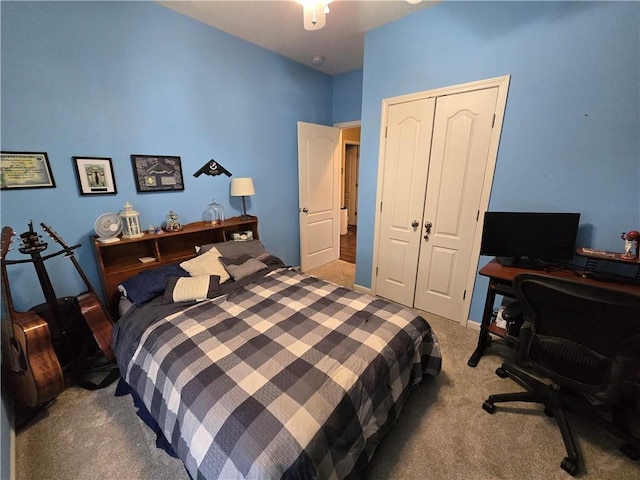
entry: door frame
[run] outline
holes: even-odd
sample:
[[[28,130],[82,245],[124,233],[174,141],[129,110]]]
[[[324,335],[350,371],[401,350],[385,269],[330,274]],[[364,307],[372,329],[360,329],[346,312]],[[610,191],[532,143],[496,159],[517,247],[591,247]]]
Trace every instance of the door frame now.
[[[510,75],[487,79],[409,94],[382,99],[380,133],[376,197],[376,209],[374,229],[374,241],[372,261],[371,291],[375,296],[377,288],[376,266],[380,247],[380,208],[385,167],[386,139],[385,132],[389,107],[394,104],[409,102],[422,99],[463,93],[490,88],[498,88],[494,125],[491,137],[478,214],[474,236],[470,265],[476,265],[475,269],[470,268],[465,282],[467,294],[463,300],[462,319],[455,319],[462,327],[468,324],[473,290],[477,276],[477,271],[484,214],[488,207],[492,186],[502,129],[510,79]]]

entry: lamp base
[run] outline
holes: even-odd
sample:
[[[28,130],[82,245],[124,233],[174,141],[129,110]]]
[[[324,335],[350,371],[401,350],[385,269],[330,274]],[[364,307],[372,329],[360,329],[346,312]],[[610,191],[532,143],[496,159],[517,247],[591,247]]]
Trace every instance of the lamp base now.
[[[252,216],[246,214],[246,206],[245,197],[244,195],[242,196],[243,212],[241,216],[240,214],[240,219],[243,220],[248,220],[252,218]]]

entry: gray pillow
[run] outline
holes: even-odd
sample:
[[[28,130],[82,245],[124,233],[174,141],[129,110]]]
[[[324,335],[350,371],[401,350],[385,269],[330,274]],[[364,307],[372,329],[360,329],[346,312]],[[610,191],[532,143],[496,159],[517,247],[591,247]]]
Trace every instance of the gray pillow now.
[[[255,258],[268,253],[266,249],[259,240],[249,240],[245,241],[231,241],[202,245],[197,255],[200,255],[205,253],[215,247],[223,257],[231,258],[232,257],[238,257],[242,255],[247,255],[250,257]]]
[[[219,258],[220,262],[224,265],[228,273],[237,281],[259,271],[267,268],[266,264],[245,254],[235,258],[221,257]]]

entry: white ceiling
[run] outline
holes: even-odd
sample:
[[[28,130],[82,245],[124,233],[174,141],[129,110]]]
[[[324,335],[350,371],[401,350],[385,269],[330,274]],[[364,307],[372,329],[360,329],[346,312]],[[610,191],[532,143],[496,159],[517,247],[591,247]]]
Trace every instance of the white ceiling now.
[[[306,31],[303,27],[303,6],[295,0],[263,1],[242,0],[228,1],[217,0],[199,1],[157,1],[161,5],[245,40],[331,75],[336,75],[363,68],[364,33],[385,24],[433,5],[435,1],[425,1],[413,4],[403,0],[335,0],[330,3],[330,12],[326,17],[326,27],[315,31]],[[324,57],[324,64],[314,66],[310,60],[318,55]]]

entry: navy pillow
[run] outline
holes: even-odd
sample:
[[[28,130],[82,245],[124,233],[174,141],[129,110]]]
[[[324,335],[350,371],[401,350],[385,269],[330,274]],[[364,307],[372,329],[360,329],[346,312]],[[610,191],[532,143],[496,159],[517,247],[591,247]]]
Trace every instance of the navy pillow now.
[[[137,306],[141,306],[154,298],[163,294],[169,277],[184,277],[189,276],[189,273],[183,269],[177,264],[171,264],[143,271],[132,277],[122,282],[121,286],[125,289],[124,293],[127,298]]]

